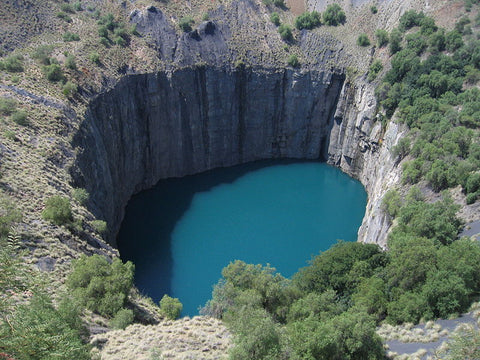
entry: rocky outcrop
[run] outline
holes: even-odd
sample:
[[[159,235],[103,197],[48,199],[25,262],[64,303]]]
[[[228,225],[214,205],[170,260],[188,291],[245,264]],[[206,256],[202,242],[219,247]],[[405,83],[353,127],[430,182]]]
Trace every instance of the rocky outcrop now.
[[[119,227],[126,203],[132,194],[152,186],[160,179],[187,175],[218,167],[224,167],[262,159],[283,158],[320,159],[325,153],[338,98],[344,82],[344,75],[334,72],[299,72],[291,70],[253,69],[239,69],[233,72],[222,68],[198,67],[164,73],[126,76],[112,89],[100,95],[92,101],[83,124],[74,141],[80,151],[73,174],[77,186],[85,187],[92,195],[90,207],[97,216],[106,220],[111,230],[111,243]]]

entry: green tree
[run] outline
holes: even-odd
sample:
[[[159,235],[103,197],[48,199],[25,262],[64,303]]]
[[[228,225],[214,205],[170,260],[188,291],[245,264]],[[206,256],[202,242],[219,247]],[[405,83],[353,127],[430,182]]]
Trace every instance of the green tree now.
[[[283,40],[287,41],[291,41],[293,38],[292,34],[292,30],[290,26],[285,24],[281,24],[278,28],[278,31]]]
[[[375,35],[377,40],[377,44],[380,48],[385,46],[388,44],[389,40],[389,36],[387,31],[383,29],[378,29],[377,31],[376,29]]]
[[[310,12],[305,12],[297,17],[295,20],[295,27],[300,30],[304,29],[308,29],[309,30],[314,28],[320,26],[321,23],[320,18],[320,13],[316,12],[317,11],[314,11]]]
[[[173,320],[177,319],[180,315],[183,307],[181,303],[178,298],[173,298],[165,294],[160,301],[160,309],[165,316],[170,319]]]
[[[277,26],[281,25],[280,24],[280,18],[278,13],[276,12],[272,12],[270,16],[270,19],[273,24]],[[283,39],[283,36],[282,37]]]
[[[397,29],[393,29],[390,34],[389,39],[389,43],[390,43],[389,47],[390,53],[391,55],[395,54],[399,51],[401,50],[402,33]]]
[[[291,54],[293,55],[290,55],[287,61],[288,65],[293,67],[295,68],[300,66],[300,62],[296,54]]]
[[[340,6],[336,3],[332,4],[329,4],[323,14],[323,20],[326,25],[332,26],[336,26],[342,24],[344,24],[346,20],[346,16],[345,13]]]
[[[72,261],[72,271],[67,278],[66,284],[73,294],[84,306],[93,311],[105,316],[113,316],[124,306],[133,283],[134,265],[130,262],[123,264],[120,259],[116,259],[110,264],[105,257],[96,254],[89,257],[82,255],[79,259]]]
[[[189,32],[192,31],[192,26],[193,26],[195,22],[191,16],[185,16],[180,19],[179,24],[180,29],[185,32]]]
[[[60,196],[52,196],[46,200],[45,207],[42,213],[43,219],[50,221],[57,225],[64,225],[69,223],[73,220],[73,216],[70,202],[68,198]]]

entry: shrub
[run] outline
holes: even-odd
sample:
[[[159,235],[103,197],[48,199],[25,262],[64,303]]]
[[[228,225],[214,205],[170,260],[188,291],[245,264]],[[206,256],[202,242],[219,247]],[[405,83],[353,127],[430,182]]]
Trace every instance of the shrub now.
[[[395,29],[391,31],[389,39],[390,46],[389,48],[391,56],[401,50],[401,46],[402,36],[401,32],[397,29]]]
[[[17,102],[13,99],[9,98],[0,97],[0,114],[7,116],[12,114],[15,110],[17,106]]]
[[[73,5],[74,10],[77,11],[83,11],[83,9],[80,1],[76,1]]]
[[[195,23],[192,17],[190,16],[185,16],[180,19],[179,24],[180,29],[185,32],[190,32],[192,29],[193,24]]]
[[[100,25],[98,29],[98,33],[100,37],[103,37],[108,38],[108,28],[104,25]]]
[[[84,205],[85,205],[89,198],[89,193],[83,188],[75,188],[72,192],[72,196],[79,204]]]
[[[278,13],[276,12],[272,12],[270,16],[270,20],[273,21],[271,22],[277,26],[281,25],[280,24],[280,18]]]
[[[134,319],[134,315],[133,310],[123,308],[118,311],[110,322],[110,326],[115,329],[125,329],[128,325],[132,324]]]
[[[310,12],[305,12],[299,16],[295,19],[295,27],[300,30],[305,29],[312,29],[320,25],[321,24],[320,17],[320,13],[316,12],[317,11],[314,11]]]
[[[346,17],[344,12],[340,6],[341,5],[339,5],[335,3],[327,6],[326,10],[323,14],[323,20],[326,25],[335,26],[345,23]]]
[[[62,91],[63,94],[68,97],[72,97],[72,96],[76,95],[76,94],[78,90],[78,86],[72,82],[68,81],[64,84]]]
[[[383,69],[383,66],[381,61],[377,59],[371,65],[369,69],[368,78],[369,81],[373,81],[377,76]]]
[[[100,56],[97,51],[96,53],[95,51],[89,54],[89,57],[90,61],[98,65],[100,64]]]
[[[121,47],[125,47],[127,45],[127,41],[123,38],[119,36],[115,36],[113,40],[115,44],[121,46]]]
[[[414,10],[409,10],[404,13],[400,19],[400,23],[399,28],[401,31],[405,31],[415,26],[420,26],[425,16],[422,12],[419,13]]]
[[[357,39],[357,45],[364,47],[368,46],[370,45],[370,41],[367,35],[363,33],[362,34],[361,33]]]
[[[109,13],[104,16],[100,17],[99,21],[98,22],[99,25],[104,25],[108,30],[113,31],[118,25],[118,24],[115,20],[114,15],[111,13]]]
[[[402,201],[400,195],[397,191],[392,189],[387,192],[384,196],[382,200],[382,209],[387,212],[387,213],[392,219],[396,217],[397,216],[402,205]]]
[[[172,320],[173,320],[177,319],[180,315],[183,307],[181,303],[178,298],[173,298],[165,294],[160,301],[160,308],[163,314],[168,318]]]
[[[370,10],[372,14],[377,14],[378,10],[378,8],[374,5],[370,7]]]
[[[80,40],[79,35],[74,33],[68,32],[67,32],[63,34],[63,39],[65,42],[78,41]]]
[[[22,214],[18,208],[15,205],[6,195],[0,194],[0,239],[5,236],[7,236],[10,230],[12,225],[17,222],[20,222],[22,218]]]
[[[71,14],[75,13],[75,11],[72,5],[68,3],[63,3],[61,6],[61,10],[64,12],[69,13],[73,13]]]
[[[57,82],[63,80],[64,78],[63,72],[59,64],[52,64],[50,65],[46,65],[44,68],[44,73],[47,79],[52,82]]]
[[[77,69],[76,61],[75,56],[71,55],[66,56],[65,65],[68,69],[75,70]]]
[[[287,61],[289,66],[291,66],[295,68],[300,66],[300,63],[298,59],[297,55],[293,54],[289,56],[288,61]]]
[[[59,12],[55,15],[59,18],[69,23],[73,22],[72,21],[72,18],[66,13],[62,11],[63,12]]]
[[[33,53],[32,52],[32,57],[38,61],[40,63],[44,65],[50,65],[50,57],[52,52],[54,48],[52,45],[42,45],[38,47],[37,47]]]
[[[19,55],[9,55],[5,60],[1,61],[0,62],[0,70],[3,69],[9,72],[23,72],[24,68],[23,67],[23,56]]]
[[[12,121],[13,121],[17,124],[23,126],[27,126],[29,123],[26,111],[22,110],[17,110],[19,111],[15,111],[11,116]]]
[[[273,4],[276,6],[281,8],[285,8],[286,6],[284,0],[273,0]]]
[[[107,223],[105,221],[101,220],[95,220],[90,223],[95,231],[103,235],[103,234],[107,233],[108,229]]]
[[[377,43],[378,47],[383,47],[387,45],[389,41],[389,38],[388,33],[386,30],[382,29],[378,29],[375,33],[375,35],[377,39]]]
[[[72,222],[73,216],[70,202],[68,198],[60,196],[53,196],[47,199],[45,208],[42,213],[43,219],[50,221],[57,225],[64,225]]]
[[[79,259],[72,261],[72,271],[67,278],[66,282],[67,286],[85,307],[104,316],[112,316],[118,312],[124,305],[133,283],[134,270],[134,266],[130,261],[124,264],[118,258],[109,263],[105,257],[96,254],[89,257],[83,254]]]
[[[287,41],[291,41],[293,38],[292,31],[290,26],[285,24],[283,24],[278,27],[278,31],[283,40]]]

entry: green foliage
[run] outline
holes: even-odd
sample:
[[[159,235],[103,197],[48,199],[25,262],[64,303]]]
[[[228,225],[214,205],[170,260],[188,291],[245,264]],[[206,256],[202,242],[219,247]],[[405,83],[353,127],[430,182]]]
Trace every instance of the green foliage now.
[[[297,17],[295,20],[295,27],[300,30],[304,29],[308,29],[309,30],[314,28],[320,26],[321,22],[320,18],[320,14],[316,11],[311,11],[313,12],[305,12]]]
[[[285,24],[282,24],[278,27],[278,31],[283,40],[288,41],[294,40],[293,39],[291,26]]]
[[[63,70],[62,69],[59,65],[54,63],[54,64],[44,66],[43,70],[46,78],[50,81],[52,82],[56,82],[64,80]]]
[[[272,12],[270,16],[270,19],[271,21],[274,25],[279,26],[281,22],[280,23],[280,18],[278,13],[276,12]],[[283,39],[283,36],[282,37]]]
[[[0,337],[2,341],[2,351],[17,359],[89,359],[89,347],[82,342],[81,335],[85,332],[80,320],[80,311],[71,299],[65,299],[59,304],[58,309],[54,307],[50,298],[46,295],[36,294],[31,298],[29,302],[18,306],[8,320],[0,322]]]
[[[108,38],[109,33],[106,25],[100,25],[98,28],[98,33],[100,37],[103,37]]]
[[[133,283],[134,265],[130,262],[123,264],[120,259],[116,259],[110,264],[105,257],[96,254],[89,257],[83,255],[78,259],[72,262],[72,270],[67,279],[66,284],[73,294],[80,302],[85,307],[104,316],[113,316],[124,306]]]
[[[15,112],[17,106],[17,102],[13,99],[12,98],[0,97],[0,114],[3,115],[8,116]]]
[[[174,320],[178,318],[180,316],[183,306],[179,300],[178,298],[173,298],[165,294],[160,301],[159,306],[160,304],[160,309],[164,316],[165,316],[169,319]]]
[[[402,205],[402,201],[400,195],[397,190],[391,189],[384,196],[382,200],[382,208],[392,219],[396,217],[398,214]]]
[[[179,26],[181,30],[185,32],[189,32],[192,31],[192,26],[193,26],[195,22],[191,16],[184,16],[186,17],[182,17],[179,21]]]
[[[281,8],[285,8],[286,6],[284,0],[273,0],[273,4],[276,6]]]
[[[65,62],[65,66],[69,69],[73,70],[77,70],[76,60],[74,55],[68,55],[66,58]]]
[[[453,30],[451,31],[446,33],[445,38],[445,46],[447,51],[452,52],[456,51],[464,45],[463,41],[462,36],[457,30]]]
[[[11,120],[15,122],[17,124],[21,126],[25,126],[29,125],[29,122],[27,112],[23,110],[16,110],[11,116]]]
[[[108,231],[108,227],[106,222],[102,220],[93,220],[91,223],[92,226],[95,231],[103,235],[107,233]]]
[[[62,92],[63,94],[68,97],[72,97],[76,95],[78,90],[78,86],[72,82],[68,81],[63,85]]]
[[[389,36],[387,31],[383,29],[378,29],[377,31],[376,29],[375,35],[377,40],[377,44],[380,48],[385,46],[388,44],[389,40]]]
[[[344,12],[340,6],[336,3],[332,4],[329,4],[323,14],[323,21],[326,25],[333,26],[344,24],[346,20],[346,17]]]
[[[94,63],[98,65],[102,62],[100,60],[100,56],[97,51],[96,53],[95,51],[89,54],[89,60]]]
[[[83,11],[82,5],[80,1],[77,1],[73,3],[73,7],[75,11]]]
[[[8,235],[10,231],[12,226],[16,223],[22,221],[22,214],[20,210],[19,210],[8,196],[0,193],[0,239]]]
[[[69,32],[67,32],[63,34],[63,39],[65,42],[78,41],[80,40],[80,38],[77,34]]]
[[[79,204],[84,205],[86,204],[88,200],[90,195],[89,194],[84,188],[74,188],[72,192],[72,196]]]
[[[476,327],[471,324],[461,324],[455,331],[448,344],[448,349],[442,358],[446,360],[464,360],[466,359],[471,360],[480,358],[480,333]]]
[[[368,76],[368,80],[371,81],[375,80],[375,79],[379,73],[383,70],[383,65],[381,61],[377,59],[371,65],[369,69]]]
[[[391,55],[393,55],[397,53],[397,52],[401,50],[402,33],[397,29],[393,29],[390,34],[389,39],[389,50]]]
[[[369,46],[371,44],[367,34],[362,33],[362,34],[359,35],[357,39],[357,45],[364,47]]]
[[[72,18],[66,13],[62,11],[61,12],[57,12],[56,16],[61,19],[67,22],[67,23],[71,23],[72,22]]]
[[[128,325],[132,324],[134,319],[134,315],[133,310],[123,308],[125,309],[120,309],[110,321],[109,325],[113,328],[116,329],[125,329]]]
[[[42,218],[48,221],[50,221],[57,225],[65,225],[71,223],[73,220],[73,216],[71,207],[69,199],[65,197],[59,196],[52,196],[46,200],[45,207],[42,213]]]
[[[108,13],[105,15],[100,17],[100,18],[98,21],[98,25],[104,25],[108,30],[112,31],[117,27],[119,26],[118,22],[115,21],[115,18],[113,14],[112,13]]]
[[[378,8],[374,5],[373,4],[370,8],[371,13],[373,14],[377,14],[378,10]]]
[[[293,55],[290,55],[287,61],[288,65],[293,67],[295,68],[300,66],[300,62],[296,54],[291,54]]]
[[[422,25],[422,22],[425,17],[425,15],[421,12],[419,13],[414,10],[407,10],[402,16],[399,21],[400,25],[399,24],[399,28],[401,31],[405,31],[415,26],[419,26]]]
[[[0,61],[0,70],[5,70],[9,72],[22,72],[24,71],[23,62],[23,56],[19,55],[11,55],[7,57],[2,61]]]
[[[42,45],[38,47],[37,47],[31,56],[39,62],[40,64],[45,65],[50,65],[50,57],[54,48],[53,45]]]
[[[73,13],[71,14],[75,13],[74,6],[73,8],[72,4],[68,3],[63,3],[61,6],[61,10],[64,12],[69,13]]]
[[[410,139],[405,137],[406,138],[401,138],[398,142],[392,149],[392,156],[397,157],[401,160],[407,156],[410,152],[411,148],[411,144]]]

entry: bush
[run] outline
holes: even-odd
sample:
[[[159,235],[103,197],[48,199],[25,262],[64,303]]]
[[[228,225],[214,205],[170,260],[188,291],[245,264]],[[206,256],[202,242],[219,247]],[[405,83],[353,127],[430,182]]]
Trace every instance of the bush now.
[[[63,87],[62,92],[65,96],[69,97],[73,97],[76,94],[78,90],[78,86],[75,84],[69,81],[65,83],[65,84]]]
[[[28,117],[26,111],[22,110],[17,110],[19,111],[15,111],[11,116],[12,121],[13,121],[17,124],[22,126],[26,126],[29,124]]]
[[[415,26],[420,26],[425,16],[422,12],[419,13],[414,10],[409,10],[404,13],[400,19],[400,23],[399,28],[401,31],[405,31]]]
[[[110,326],[115,329],[125,329],[128,325],[132,324],[134,319],[134,315],[133,310],[127,309],[123,308],[125,309],[120,309],[115,315],[113,319],[110,322]]]
[[[108,227],[106,222],[102,220],[95,220],[91,222],[91,224],[95,231],[103,235],[108,232]]]
[[[73,216],[70,202],[68,198],[60,196],[53,196],[47,199],[45,208],[42,213],[42,219],[50,221],[57,225],[63,225],[71,223],[73,219]]]
[[[65,42],[78,41],[80,40],[79,35],[74,33],[68,32],[67,32],[63,34],[63,39]]]
[[[320,17],[320,13],[316,12],[317,11],[314,11],[310,12],[305,12],[299,16],[295,19],[295,27],[300,30],[305,29],[312,29],[320,25],[321,24]]]
[[[339,5],[335,3],[327,6],[326,10],[323,14],[323,20],[326,25],[335,26],[345,23],[346,17],[344,12],[340,6],[341,5]]]
[[[402,201],[400,195],[397,191],[392,189],[387,192],[384,196],[382,200],[382,209],[387,212],[387,213],[392,219],[396,217],[398,214],[402,205]]]
[[[49,81],[53,82],[57,82],[63,80],[64,78],[63,72],[59,64],[52,64],[50,65],[46,65],[44,68],[44,72],[45,76]]]
[[[278,7],[282,8],[286,8],[284,7],[286,6],[284,0],[273,0],[273,4]]]
[[[40,64],[46,65],[50,65],[50,57],[52,52],[54,48],[52,45],[42,45],[38,47],[37,47],[35,51],[32,54],[32,58],[36,59]]]
[[[402,36],[401,32],[397,29],[395,29],[391,31],[389,39],[390,46],[389,48],[391,56],[401,50],[401,46]]]
[[[370,7],[370,10],[372,14],[377,14],[378,10],[378,8],[374,5]]]
[[[23,67],[23,56],[19,55],[9,55],[5,60],[1,61],[0,62],[0,69],[3,69],[9,72],[23,72],[24,68]]]
[[[270,16],[270,20],[273,21],[271,22],[277,26],[281,25],[280,24],[280,18],[278,13],[276,12],[272,12]]]
[[[180,29],[185,32],[190,32],[192,29],[193,24],[195,23],[192,17],[190,16],[185,16],[180,19],[179,24]]]
[[[75,13],[75,11],[72,5],[68,3],[63,3],[61,6],[61,10],[64,12],[69,13],[73,13],[71,14]]]
[[[77,69],[76,61],[75,56],[71,55],[66,56],[65,65],[68,69],[75,70]]]
[[[370,45],[370,41],[367,35],[363,33],[362,34],[361,33],[357,39],[357,45],[364,47],[368,46]]]
[[[15,110],[17,106],[17,102],[13,99],[9,98],[0,97],[0,114],[7,116],[12,114]]]
[[[108,38],[108,28],[104,25],[100,25],[98,29],[98,33],[100,37],[103,37]]]
[[[134,265],[130,262],[123,264],[121,260],[117,258],[110,264],[105,257],[96,254],[89,257],[83,254],[79,259],[72,261],[72,271],[67,278],[66,284],[76,298],[87,308],[103,316],[113,316],[124,306],[133,283],[134,269]]]
[[[291,27],[288,25],[283,24],[278,27],[278,31],[283,40],[287,41],[291,41],[293,38]]]
[[[10,231],[13,224],[22,221],[22,214],[18,208],[15,205],[7,196],[0,193],[0,239],[8,235]],[[1,281],[1,274],[0,279]]]
[[[368,78],[369,81],[373,81],[377,76],[383,69],[383,65],[381,61],[377,59],[371,65],[369,69]]]
[[[100,64],[100,54],[99,56],[98,52],[91,52],[89,55],[89,57],[90,61],[98,65]]]
[[[89,198],[89,193],[83,188],[75,188],[72,192],[72,196],[79,204],[84,205],[85,205]]]
[[[160,309],[165,316],[170,319],[173,320],[177,319],[180,315],[183,307],[181,303],[178,298],[173,298],[165,294],[160,301]]]
[[[287,61],[289,66],[291,66],[295,68],[300,66],[300,63],[298,59],[297,55],[293,54],[289,56],[288,61]]]
[[[55,15],[59,18],[69,23],[73,22],[72,21],[72,18],[66,13],[62,11],[63,12],[59,12]]]
[[[388,33],[386,30],[382,29],[378,29],[375,33],[375,35],[377,39],[377,43],[378,47],[383,47],[387,45],[389,41],[389,38]]]

